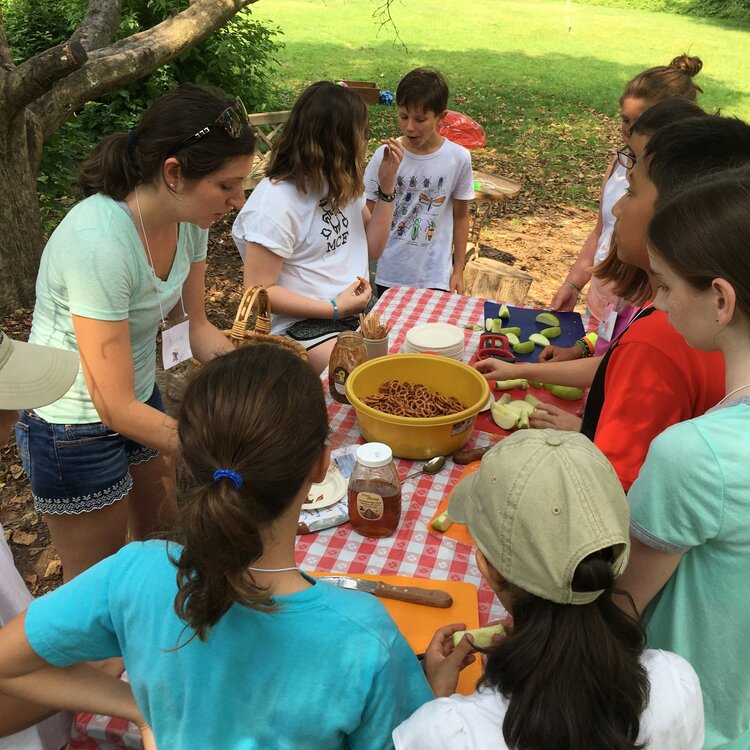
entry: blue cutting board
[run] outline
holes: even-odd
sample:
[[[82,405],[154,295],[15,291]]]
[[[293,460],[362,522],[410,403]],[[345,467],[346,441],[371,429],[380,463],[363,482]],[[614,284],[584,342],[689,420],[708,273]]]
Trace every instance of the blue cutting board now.
[[[503,321],[504,327],[520,327],[521,331],[520,340],[525,342],[532,333],[537,333],[550,326],[546,324],[537,323],[535,319],[540,312],[550,312],[558,318],[562,334],[549,342],[557,346],[566,347],[574,345],[576,340],[582,337],[585,333],[580,313],[573,312],[559,312],[533,308],[524,308],[507,305],[510,316],[508,320]],[[484,301],[484,318],[497,318],[502,303]],[[536,362],[543,347],[535,346],[534,351],[527,354],[515,354],[517,361],[530,362]],[[484,330],[484,319],[481,324]]]

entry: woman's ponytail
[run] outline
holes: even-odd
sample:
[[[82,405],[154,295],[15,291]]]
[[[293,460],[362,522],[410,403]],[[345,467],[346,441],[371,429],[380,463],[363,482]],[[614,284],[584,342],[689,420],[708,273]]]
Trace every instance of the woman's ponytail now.
[[[88,160],[81,165],[77,176],[76,185],[86,197],[97,193],[101,193],[121,201],[143,180],[138,162],[137,143],[129,133],[119,133],[104,138],[95,148]]]
[[[156,182],[161,178],[165,160],[172,157],[179,163],[182,177],[188,180],[198,180],[218,170],[231,159],[252,154],[255,148],[255,140],[249,125],[243,126],[238,133],[231,134],[219,123],[223,112],[234,110],[236,103],[226,98],[218,91],[186,83],[181,85],[154,101],[142,115],[136,127],[128,133],[115,134],[104,138],[94,149],[88,160],[80,167],[76,184],[85,196],[102,193],[116,200],[123,200],[137,185]],[[183,145],[201,131],[206,131],[205,135],[188,145]],[[236,109],[233,116],[240,116]]]

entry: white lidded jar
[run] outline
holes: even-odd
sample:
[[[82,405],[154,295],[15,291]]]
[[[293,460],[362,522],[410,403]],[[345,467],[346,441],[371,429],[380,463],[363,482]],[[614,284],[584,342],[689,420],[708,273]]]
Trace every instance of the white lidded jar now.
[[[348,491],[348,501],[349,519],[355,531],[367,537],[382,537],[391,535],[397,528],[401,514],[401,482],[394,462],[391,447],[382,443],[372,442],[359,446],[356,452],[356,463],[349,480]]]

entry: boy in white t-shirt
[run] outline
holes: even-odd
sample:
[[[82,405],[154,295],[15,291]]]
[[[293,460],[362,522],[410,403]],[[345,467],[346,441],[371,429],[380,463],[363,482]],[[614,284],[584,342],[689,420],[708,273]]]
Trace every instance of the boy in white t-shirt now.
[[[474,198],[471,158],[468,150],[447,140],[436,131],[446,113],[449,89],[442,73],[428,68],[417,68],[406,75],[397,87],[396,98],[404,154],[397,176],[395,193],[390,196],[381,193],[378,182],[378,172],[385,146],[381,146],[374,154],[365,171],[365,183],[368,206],[372,209],[376,200],[395,200],[391,232],[385,249],[377,264],[376,283],[379,295],[392,286],[407,286],[421,288],[433,288],[463,293],[463,272],[469,226],[469,201]]]

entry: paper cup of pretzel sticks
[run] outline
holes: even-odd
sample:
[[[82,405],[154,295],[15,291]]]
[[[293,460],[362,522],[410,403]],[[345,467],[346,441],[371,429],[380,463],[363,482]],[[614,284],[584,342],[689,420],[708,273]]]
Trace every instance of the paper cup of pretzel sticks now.
[[[384,338],[376,339],[372,339],[364,338],[364,342],[368,357],[368,360],[387,355],[388,353],[389,337],[387,333]]]
[[[369,314],[360,314],[360,332],[362,333],[368,357],[368,359],[372,359],[383,356],[388,355],[389,335],[390,326],[382,322],[379,313],[371,311]]]

